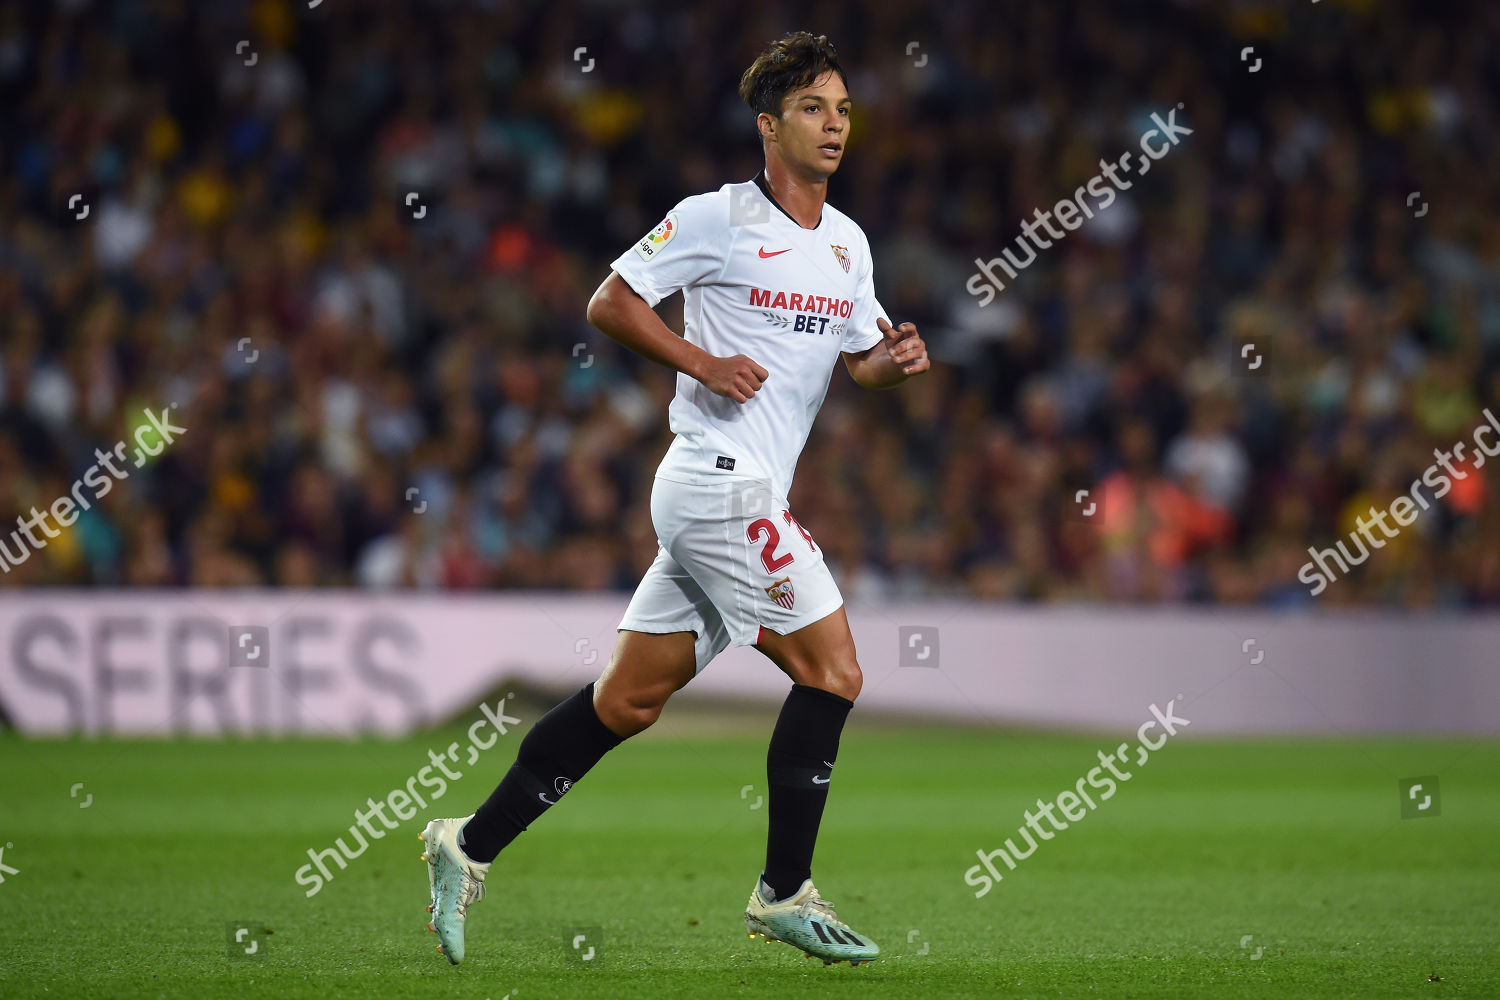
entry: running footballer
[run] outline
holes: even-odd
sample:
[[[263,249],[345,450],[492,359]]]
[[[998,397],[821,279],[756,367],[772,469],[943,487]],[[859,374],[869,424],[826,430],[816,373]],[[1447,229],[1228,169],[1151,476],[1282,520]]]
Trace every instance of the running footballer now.
[[[680,201],[649,234],[619,256],[588,306],[588,321],[621,344],[678,372],[669,414],[674,439],[656,473],[649,507],[660,547],[620,622],[616,647],[600,678],[545,714],[522,740],[516,761],[492,795],[469,818],[432,820],[425,829],[433,929],[450,963],[464,960],[466,919],[496,856],[622,741],[652,725],[668,699],[729,645],[752,645],[792,679],[792,686],[772,734],[767,756],[768,834],[765,868],[754,884],[744,919],[751,935],[788,943],[826,962],[870,962],[881,954],[876,942],[842,922],[811,881],[811,861],[845,719],[861,687],[861,674],[840,593],[816,543],[787,505],[793,472],[839,356],[859,386],[889,388],[930,367],[925,345],[911,322],[892,327],[875,296],[870,248],[860,226],[826,202],[827,183],[841,162],[850,131],[847,78],[827,37],[796,31],[771,44],[743,74],[739,92],[754,113],[766,160],[760,176]],[[684,294],[685,335],[678,337],[652,308],[678,290]]]

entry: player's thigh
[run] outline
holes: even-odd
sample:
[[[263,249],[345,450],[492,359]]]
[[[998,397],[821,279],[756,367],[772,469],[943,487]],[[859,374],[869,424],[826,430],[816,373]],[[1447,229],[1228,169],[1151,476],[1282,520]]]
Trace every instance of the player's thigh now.
[[[785,634],[763,629],[756,647],[796,683],[832,692],[853,701],[862,687],[862,675],[857,662],[854,641],[844,607],[840,606],[830,614]]]
[[[594,706],[601,720],[616,734],[629,737],[654,723],[667,699],[728,644],[728,637],[717,611],[689,573],[660,546],[656,558],[643,576],[619,624],[617,643],[605,670],[595,685]]]
[[[644,575],[618,625],[618,629],[648,634],[689,633],[694,637],[695,669],[701,670],[730,643],[724,620],[712,601],[690,572],[674,558],[664,545],[659,545],[657,556]]]

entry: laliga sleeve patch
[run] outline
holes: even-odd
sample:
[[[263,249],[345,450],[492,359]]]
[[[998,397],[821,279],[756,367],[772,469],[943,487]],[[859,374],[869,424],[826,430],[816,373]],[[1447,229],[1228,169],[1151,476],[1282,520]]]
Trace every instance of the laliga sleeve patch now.
[[[649,262],[657,256],[676,235],[680,227],[677,215],[670,212],[665,219],[638,242],[634,250],[643,261]]]

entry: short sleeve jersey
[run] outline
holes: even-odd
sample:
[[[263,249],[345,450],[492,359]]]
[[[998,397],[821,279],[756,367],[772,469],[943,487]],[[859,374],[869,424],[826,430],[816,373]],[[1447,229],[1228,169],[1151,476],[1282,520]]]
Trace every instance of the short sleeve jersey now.
[[[675,437],[656,473],[660,477],[699,485],[720,477],[767,478],[782,497],[789,491],[797,462],[841,352],[862,352],[882,340],[875,318],[887,316],[875,298],[870,247],[859,225],[826,203],[817,227],[804,229],[777,207],[758,178],[683,200],[655,228],[613,262],[612,268],[652,307],[679,289],[684,293],[685,339],[718,358],[744,354],[769,372],[764,384],[745,404],[715,393],[687,374],[679,373],[668,420]]]

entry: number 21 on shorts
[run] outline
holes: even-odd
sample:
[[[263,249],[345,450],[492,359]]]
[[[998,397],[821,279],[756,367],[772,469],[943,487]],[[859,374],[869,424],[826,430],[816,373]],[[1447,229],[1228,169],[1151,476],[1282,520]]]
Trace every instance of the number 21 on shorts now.
[[[760,558],[768,573],[774,574],[787,565],[794,561],[794,555],[789,551],[777,556],[777,549],[780,544],[780,533],[772,519],[762,517],[751,522],[747,528],[747,539],[752,543],[765,538],[760,553]],[[782,510],[782,516],[788,525],[796,528],[812,552],[817,551],[810,535],[789,510]]]

